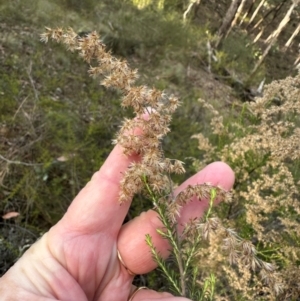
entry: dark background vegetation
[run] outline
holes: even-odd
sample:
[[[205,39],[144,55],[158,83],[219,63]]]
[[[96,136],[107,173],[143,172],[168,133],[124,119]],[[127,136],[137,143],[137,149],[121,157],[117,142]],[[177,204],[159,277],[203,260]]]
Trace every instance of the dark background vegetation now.
[[[196,100],[202,98],[213,104],[225,116],[235,118],[233,107],[240,109],[245,101],[252,101],[257,93],[257,88],[264,78],[267,83],[297,73],[294,64],[299,54],[299,35],[289,48],[283,47],[299,23],[299,8],[295,9],[288,24],[278,38],[258,70],[253,76],[248,77],[268,44],[264,41],[277,27],[291,5],[291,1],[277,0],[266,2],[251,25],[247,24],[251,15],[260,1],[248,1],[244,12],[249,11],[249,15],[240,26],[236,25],[225,39],[216,47],[219,31],[231,1],[199,1],[193,5],[183,23],[183,15],[191,2],[182,0],[149,1],[43,0],[27,1],[13,0],[0,2],[0,210],[0,275],[4,273],[31,244],[61,218],[72,199],[101,165],[112,148],[111,142],[124,116],[132,114],[120,108],[118,93],[101,88],[98,82],[87,75],[87,67],[77,55],[69,53],[61,45],[40,43],[39,38],[45,27],[72,27],[79,33],[98,30],[104,42],[114,55],[127,59],[132,67],[139,69],[139,82],[165,90],[181,98],[182,105],[175,115],[172,125],[172,133],[163,141],[166,155],[186,162],[187,176],[195,172],[192,157],[201,160],[196,141],[189,138],[194,134],[209,131],[209,119]],[[128,219],[151,206],[147,200],[137,197],[128,215]],[[146,279],[142,277],[137,281],[148,282],[156,288],[163,288],[162,279],[157,275]],[[1,219],[8,212],[19,212],[19,216],[12,219]],[[212,62],[210,63],[207,45],[209,41],[213,49]],[[264,33],[256,43],[252,41],[263,27]],[[264,21],[258,27],[253,28],[262,17]],[[177,178],[178,183],[184,178]]]

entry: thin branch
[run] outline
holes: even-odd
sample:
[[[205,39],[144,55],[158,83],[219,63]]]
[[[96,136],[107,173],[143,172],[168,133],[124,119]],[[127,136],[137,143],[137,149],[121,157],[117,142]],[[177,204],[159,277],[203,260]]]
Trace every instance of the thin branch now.
[[[201,2],[198,0],[191,0],[188,7],[184,13],[183,16],[183,21],[186,21],[187,14],[189,13],[195,3],[199,4]]]
[[[181,295],[184,297],[186,297],[186,275],[184,271],[183,261],[182,254],[182,250],[181,245],[180,236],[177,228],[176,235],[177,242],[178,248],[178,252],[174,252],[175,254],[178,265],[180,276],[181,291]]]
[[[28,96],[24,98],[24,99],[18,108],[16,112],[13,117],[13,119],[14,121],[18,113],[27,99],[28,99]]]
[[[16,224],[11,224],[3,222],[0,222],[0,225],[12,227],[15,227],[31,235],[36,239],[38,238],[38,235],[35,234],[29,230]]]
[[[10,164],[20,165],[29,166],[40,166],[44,164],[42,163],[27,163],[19,161],[13,161],[8,159],[4,157],[0,154],[0,159],[1,159],[6,162]]]
[[[32,87],[34,92],[35,100],[37,101],[39,100],[38,93],[35,87],[34,81],[31,75],[32,69],[32,61],[30,61],[30,63],[26,71]]]

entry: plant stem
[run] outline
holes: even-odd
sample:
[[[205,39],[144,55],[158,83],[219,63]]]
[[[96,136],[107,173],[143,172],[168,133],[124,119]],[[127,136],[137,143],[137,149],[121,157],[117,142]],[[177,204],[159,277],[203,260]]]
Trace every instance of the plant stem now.
[[[154,245],[153,245],[151,236],[148,234],[146,234],[146,242],[150,248],[153,256],[156,262],[161,269],[163,271],[167,278],[173,286],[179,295],[181,293],[180,290],[180,289],[175,280],[173,279],[172,275],[168,270],[166,266],[165,267],[164,259],[160,257],[160,256],[157,252]]]
[[[181,249],[180,234],[179,235],[177,228],[175,231],[171,231],[173,230],[169,222],[165,216],[164,212],[158,203],[155,196],[152,191],[147,182],[146,176],[144,176],[143,180],[148,191],[159,215],[161,220],[167,231],[167,233],[165,234],[160,234],[163,236],[167,238],[171,244],[172,245],[174,254],[177,262],[180,275],[181,295],[181,296],[185,297],[186,295],[186,285],[185,281],[186,273],[184,268]],[[161,232],[160,230],[159,233]]]
[[[212,188],[211,193],[209,204],[209,207],[207,212],[205,216],[206,222],[207,222],[212,210],[214,201],[216,197],[216,191],[217,190],[213,189]]]
[[[184,297],[186,297],[186,290],[185,277],[186,275],[185,270],[183,266],[183,262],[181,249],[181,245],[180,236],[177,229],[176,233],[176,237],[178,248],[178,252],[175,253],[177,253],[176,256],[177,261],[180,275],[181,291],[181,295]]]

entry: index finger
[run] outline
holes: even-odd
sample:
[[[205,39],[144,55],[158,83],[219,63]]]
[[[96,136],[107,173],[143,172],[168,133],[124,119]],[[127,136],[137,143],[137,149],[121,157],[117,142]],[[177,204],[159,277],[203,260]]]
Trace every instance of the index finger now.
[[[123,149],[120,145],[116,145],[100,169],[100,170],[95,173],[91,179],[75,198],[71,204],[61,222],[67,227],[82,234],[90,234],[103,231],[109,231],[115,235],[117,235],[130,206],[131,201],[127,201],[121,205],[119,202],[120,182],[130,163],[138,160],[138,156],[134,155],[128,156],[123,154]]]

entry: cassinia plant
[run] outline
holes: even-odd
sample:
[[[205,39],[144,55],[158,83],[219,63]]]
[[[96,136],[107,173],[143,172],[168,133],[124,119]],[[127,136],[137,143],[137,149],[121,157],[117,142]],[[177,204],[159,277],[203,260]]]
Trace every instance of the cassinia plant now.
[[[263,94],[252,102],[244,104],[238,118],[228,121],[210,104],[201,99],[200,102],[207,115],[211,114],[210,134],[205,136],[201,133],[193,136],[199,143],[198,147],[204,154],[201,162],[196,163],[198,167],[214,160],[220,160],[228,162],[234,168],[237,180],[235,186],[235,198],[239,203],[232,203],[227,216],[233,226],[239,225],[255,239],[262,255],[268,260],[273,259],[280,268],[278,272],[283,284],[283,292],[278,296],[278,300],[297,300],[300,294],[299,278],[300,274],[299,264],[300,260],[300,227],[299,220],[300,212],[299,199],[300,191],[299,186],[300,132],[299,128],[300,100],[300,72],[298,75],[273,82],[266,86]],[[227,270],[221,269],[222,275],[227,274],[224,278],[230,277],[230,287],[244,287],[245,279],[251,279],[251,275],[239,276],[248,272],[239,265],[238,273]],[[253,289],[249,287],[243,290],[243,297],[250,301],[253,296]],[[267,296],[262,300],[274,300],[274,296]],[[217,255],[213,249],[213,258],[216,259]],[[232,110],[233,114],[236,114],[236,110]]]
[[[240,238],[234,230],[224,227],[219,219],[213,216],[213,205],[216,199],[222,199],[226,202],[230,202],[231,194],[219,187],[214,187],[207,183],[188,187],[177,195],[173,195],[173,185],[170,177],[171,173],[184,173],[183,162],[173,159],[165,158],[162,148],[162,139],[170,130],[171,115],[180,104],[176,98],[156,89],[145,86],[135,86],[134,84],[138,76],[137,71],[130,68],[125,60],[121,60],[114,57],[107,50],[95,31],[81,38],[71,29],[64,30],[47,28],[46,32],[41,35],[41,40],[47,42],[49,38],[65,44],[70,51],[78,51],[81,57],[90,65],[89,73],[94,77],[102,76],[101,84],[108,88],[118,89],[122,94],[122,108],[131,107],[136,115],[134,119],[125,119],[114,141],[122,146],[126,155],[134,153],[139,154],[142,159],[138,162],[132,163],[128,168],[120,184],[120,203],[125,202],[138,193],[142,193],[151,199],[155,208],[164,226],[164,230],[158,230],[161,236],[167,239],[172,249],[173,264],[170,264],[161,257],[153,244],[150,236],[146,236],[146,241],[150,248],[154,259],[170,284],[170,289],[177,295],[185,296],[194,300],[213,300],[217,280],[213,274],[204,276],[200,275],[196,256],[209,241],[210,237],[216,233],[222,237],[223,248],[228,252],[230,264],[242,264],[254,271],[260,270],[264,279],[276,292],[280,292],[280,286],[277,282],[274,271],[274,266],[259,259],[254,245],[250,242]],[[196,197],[200,201],[205,199],[209,201],[209,208],[206,214],[199,220],[194,220],[188,223],[181,234],[178,230],[176,221],[183,206]]]

